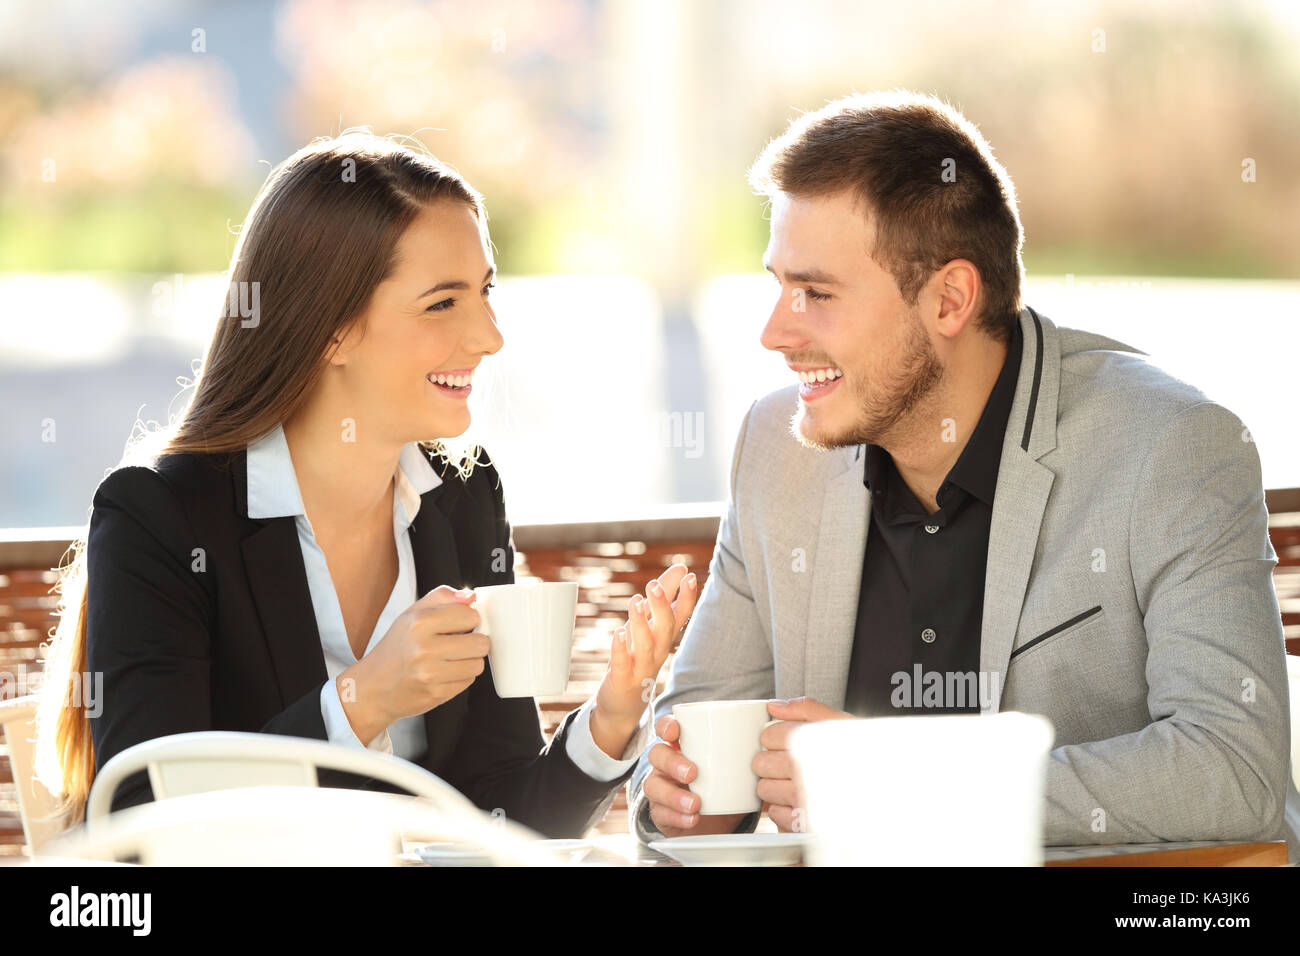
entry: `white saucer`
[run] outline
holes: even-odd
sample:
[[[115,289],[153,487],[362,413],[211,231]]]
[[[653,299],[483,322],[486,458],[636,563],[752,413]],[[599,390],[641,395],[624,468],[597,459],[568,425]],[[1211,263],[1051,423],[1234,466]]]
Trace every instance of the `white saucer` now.
[[[592,851],[593,846],[590,842],[580,839],[547,839],[539,842],[542,847],[556,854],[567,857],[569,863],[578,863]]]
[[[809,833],[754,833],[686,836],[656,840],[649,843],[650,848],[672,858],[685,865],[742,866],[777,866],[797,864],[802,861],[804,848],[810,840]]]
[[[481,848],[474,845],[445,842],[436,842],[417,846],[414,851],[425,864],[432,866],[494,866],[493,858]],[[536,845],[567,859],[570,864],[577,863],[590,852],[592,846],[589,842],[578,839],[551,839],[538,841]]]
[[[429,866],[457,867],[494,866],[493,859],[480,848],[470,845],[446,842],[425,844],[416,847],[415,852],[422,861]]]

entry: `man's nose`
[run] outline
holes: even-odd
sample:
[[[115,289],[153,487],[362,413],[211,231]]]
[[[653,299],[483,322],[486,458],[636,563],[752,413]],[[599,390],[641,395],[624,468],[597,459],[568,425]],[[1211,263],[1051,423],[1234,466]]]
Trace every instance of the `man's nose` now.
[[[805,344],[805,337],[801,327],[800,314],[794,309],[794,296],[783,291],[777,299],[760,336],[760,343],[769,350],[782,351],[799,348]]]

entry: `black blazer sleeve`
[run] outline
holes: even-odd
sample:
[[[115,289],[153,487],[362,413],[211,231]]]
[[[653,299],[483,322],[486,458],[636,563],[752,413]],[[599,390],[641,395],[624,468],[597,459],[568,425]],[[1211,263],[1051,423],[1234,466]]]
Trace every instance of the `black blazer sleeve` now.
[[[567,734],[578,711],[567,714],[548,746],[544,742],[537,705],[532,698],[500,698],[495,691],[489,666],[465,693],[470,694],[468,712],[446,779],[488,813],[494,811],[552,838],[580,837],[603,816],[619,788],[631,774],[631,769],[612,781],[595,781],[573,763],[566,750]],[[472,587],[514,582],[514,545],[497,468],[489,464],[475,468],[464,489],[470,500],[450,511],[466,583]],[[472,515],[478,528],[466,526]]]
[[[94,496],[88,534],[86,620],[87,665],[91,675],[102,675],[102,704],[90,719],[96,773],[116,754],[143,741],[178,733],[212,730],[211,640],[218,627],[214,576],[206,570],[209,555],[197,553],[198,540],[166,478],[147,467],[124,467],[104,478]],[[326,739],[317,688],[253,731]],[[122,782],[111,805],[114,811],[153,799],[145,773],[136,773]]]

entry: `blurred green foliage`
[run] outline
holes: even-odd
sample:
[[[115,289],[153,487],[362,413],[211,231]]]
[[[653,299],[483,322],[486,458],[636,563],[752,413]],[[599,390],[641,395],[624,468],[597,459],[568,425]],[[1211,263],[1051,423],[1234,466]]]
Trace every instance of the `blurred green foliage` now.
[[[174,184],[167,186],[139,187],[120,192],[75,190],[61,191],[56,199],[31,200],[10,195],[0,201],[0,269],[18,271],[111,270],[164,273],[177,272],[221,271],[227,268],[236,236],[230,231],[246,214],[251,196],[230,189]]]
[[[285,0],[278,5],[277,51],[288,78],[280,89],[251,91],[282,104],[288,138],[299,143],[357,121],[381,132],[412,131],[484,192],[503,272],[641,271],[660,244],[643,244],[645,197],[689,178],[690,212],[681,216],[691,255],[671,268],[702,275],[758,270],[768,231],[763,204],[745,185],[745,168],[794,113],[855,90],[903,86],[946,97],[980,127],[1016,183],[1026,235],[1024,261],[1030,273],[1260,277],[1300,276],[1295,214],[1300,208],[1300,73],[1294,25],[1284,30],[1259,4],[1135,8],[1107,0],[1058,8],[968,3],[946,29],[951,2],[921,0],[903,9],[813,0],[792,20],[774,0],[732,0],[682,5],[688,29],[646,38],[659,13],[654,4],[554,0],[536,7],[497,0],[469,4],[392,0],[381,16],[362,3]],[[115,75],[61,85],[0,67],[0,250],[0,270],[220,271],[226,269],[238,227],[275,156],[266,158],[246,126],[221,56],[187,57],[181,54],[126,65]],[[59,185],[42,183],[36,170],[49,155],[59,159]],[[647,156],[683,166],[664,187]],[[1241,181],[1246,156],[1258,163],[1257,182]],[[668,98],[664,76],[673,76],[684,92]],[[1105,28],[1105,50],[1096,50],[1096,30]]]

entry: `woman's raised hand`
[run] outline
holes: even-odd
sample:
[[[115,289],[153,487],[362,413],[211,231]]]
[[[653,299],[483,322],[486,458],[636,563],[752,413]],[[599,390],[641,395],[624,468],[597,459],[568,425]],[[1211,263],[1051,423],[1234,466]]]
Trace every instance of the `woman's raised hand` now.
[[[609,666],[597,693],[596,704],[591,716],[591,731],[596,744],[609,755],[618,758],[635,732],[641,716],[652,698],[656,679],[660,669],[677,644],[696,605],[699,593],[698,579],[684,564],[674,564],[648,585],[644,594],[635,596],[628,601],[628,622],[613,632]]]

